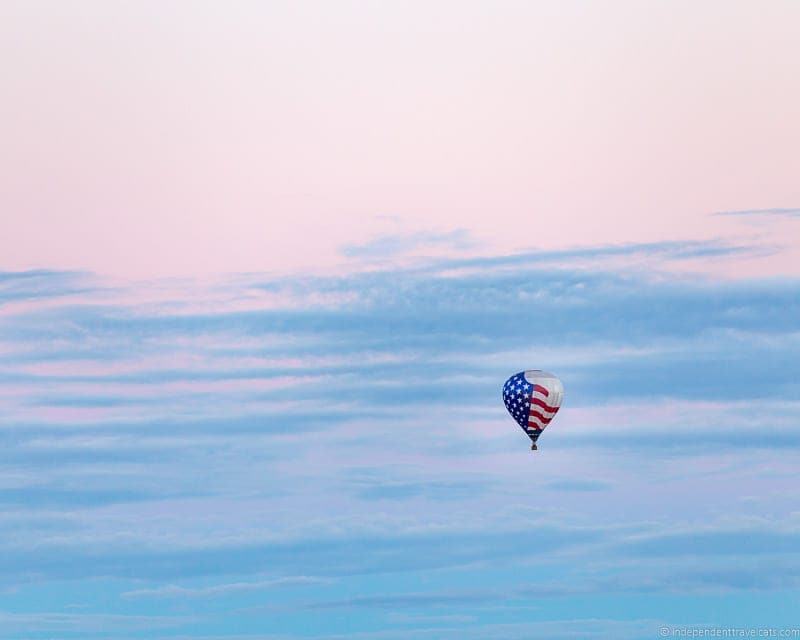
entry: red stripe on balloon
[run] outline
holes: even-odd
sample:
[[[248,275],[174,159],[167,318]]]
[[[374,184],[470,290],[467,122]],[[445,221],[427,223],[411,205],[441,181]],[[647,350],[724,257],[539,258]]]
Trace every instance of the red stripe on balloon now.
[[[552,419],[547,417],[536,411],[532,410],[529,415],[529,420],[535,417],[545,425],[549,424]]]
[[[538,398],[531,398],[531,403],[535,405],[539,406],[545,409],[546,411],[554,413],[558,411],[559,407],[554,407],[546,404],[545,402]]]

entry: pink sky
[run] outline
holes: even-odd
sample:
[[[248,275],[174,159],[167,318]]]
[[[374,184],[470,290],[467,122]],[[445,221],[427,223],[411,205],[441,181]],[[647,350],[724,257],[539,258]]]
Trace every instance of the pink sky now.
[[[131,277],[318,268],[344,262],[339,248],[382,234],[466,229],[482,252],[626,242],[710,238],[757,241],[785,247],[779,255],[757,261],[758,273],[799,274],[800,220],[710,216],[713,211],[800,207],[800,39],[800,4],[793,2],[351,2],[11,2],[0,8],[2,103],[0,119],[0,269],[75,268]]]

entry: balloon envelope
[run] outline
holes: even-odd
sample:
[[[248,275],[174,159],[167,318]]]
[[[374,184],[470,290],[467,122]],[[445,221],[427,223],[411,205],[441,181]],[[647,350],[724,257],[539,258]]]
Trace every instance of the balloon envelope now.
[[[550,423],[562,404],[563,394],[563,386],[561,382],[554,374],[540,370],[526,370],[510,377],[505,383],[503,389],[503,400],[508,411],[514,419],[532,440],[534,447],[541,433]]]

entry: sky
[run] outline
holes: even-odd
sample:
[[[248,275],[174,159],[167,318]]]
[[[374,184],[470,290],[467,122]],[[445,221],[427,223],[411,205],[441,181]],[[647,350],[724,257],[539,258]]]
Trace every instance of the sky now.
[[[510,640],[578,638],[649,639],[734,629],[800,633],[800,492],[797,473],[800,429],[800,52],[796,2],[244,2],[8,2],[0,6],[0,447],[0,640],[210,640]],[[534,452],[501,403],[504,379],[529,367],[554,371],[565,384],[565,404]]]

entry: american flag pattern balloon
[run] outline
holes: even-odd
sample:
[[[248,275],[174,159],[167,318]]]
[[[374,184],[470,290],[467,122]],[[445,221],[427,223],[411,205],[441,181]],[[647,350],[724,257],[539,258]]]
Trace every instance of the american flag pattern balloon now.
[[[563,394],[563,386],[560,380],[553,374],[542,370],[526,370],[510,377],[503,386],[503,401],[509,413],[532,440],[535,445],[541,433],[553,419],[562,404]]]

